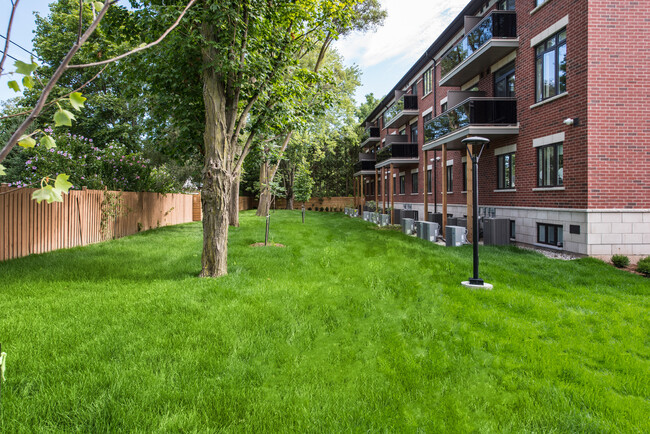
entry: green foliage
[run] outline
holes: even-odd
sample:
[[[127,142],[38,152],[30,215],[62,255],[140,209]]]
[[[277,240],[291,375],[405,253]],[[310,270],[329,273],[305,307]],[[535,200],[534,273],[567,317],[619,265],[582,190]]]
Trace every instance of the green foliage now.
[[[630,263],[630,261],[628,257],[624,255],[613,255],[611,259],[611,262],[618,268],[623,268],[627,267]]]
[[[376,202],[371,200],[371,201],[366,202],[366,206],[368,207],[369,211],[373,212],[377,211],[377,206]]]
[[[139,152],[130,152],[123,146],[118,143],[110,143],[101,148],[95,145],[92,139],[67,133],[55,133],[51,128],[46,128],[41,144],[29,149],[25,149],[17,155],[20,167],[13,170],[7,181],[14,186],[21,187],[38,184],[42,179],[63,173],[68,173],[75,188],[105,189],[131,191],[149,191],[168,192],[173,190],[167,181],[159,181],[163,176],[162,171],[153,171],[147,159]],[[49,138],[58,143],[57,149],[52,148]]]
[[[642,259],[638,262],[636,270],[640,273],[644,274],[645,276],[650,277],[650,256],[643,259]]]
[[[54,186],[49,183],[53,180],[48,177],[44,177],[41,182],[41,188],[33,192],[32,197],[38,204],[44,200],[48,203],[63,201],[62,194],[68,194],[68,190],[73,186],[68,181],[69,176],[64,174],[59,174],[54,181]]]

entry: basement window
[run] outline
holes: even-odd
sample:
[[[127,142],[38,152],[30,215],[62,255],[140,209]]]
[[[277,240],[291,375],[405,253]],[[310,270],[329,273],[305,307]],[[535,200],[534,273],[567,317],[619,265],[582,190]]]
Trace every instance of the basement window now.
[[[549,224],[538,223],[537,226],[537,243],[544,244],[557,247],[563,247],[563,230],[562,226]]]

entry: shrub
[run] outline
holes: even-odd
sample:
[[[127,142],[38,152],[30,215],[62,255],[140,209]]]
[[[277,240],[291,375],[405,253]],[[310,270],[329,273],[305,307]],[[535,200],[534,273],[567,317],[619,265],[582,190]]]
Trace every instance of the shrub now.
[[[612,264],[618,268],[624,268],[628,266],[630,262],[628,257],[624,255],[613,255],[611,259]]]
[[[312,207],[308,207],[308,210],[311,211],[312,209]]]
[[[324,210],[324,208],[322,207],[320,207],[320,211],[323,212]]]
[[[650,277],[650,256],[647,257],[639,261],[637,265],[637,270],[638,272],[643,274],[648,277]]]
[[[325,207],[325,211],[328,212],[329,212],[329,207]]]

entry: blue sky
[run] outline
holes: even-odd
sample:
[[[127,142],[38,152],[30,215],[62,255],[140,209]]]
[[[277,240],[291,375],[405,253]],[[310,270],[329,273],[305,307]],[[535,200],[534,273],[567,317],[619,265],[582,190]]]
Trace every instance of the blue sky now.
[[[361,84],[355,95],[357,102],[365,101],[364,95],[372,92],[378,98],[386,94],[437,37],[467,4],[468,0],[447,0],[443,1],[421,0],[381,0],[382,6],[389,12],[385,24],[376,31],[363,34],[352,34],[336,42],[335,46],[343,56],[347,65],[358,65],[362,73]],[[52,0],[22,0],[19,5],[11,36],[11,40],[31,51],[34,26],[34,11],[45,15]],[[0,34],[5,35],[9,18],[10,0],[2,0],[0,23]],[[4,75],[0,80],[0,102],[18,95],[8,88],[7,82],[14,78]],[[29,61],[29,55],[13,44],[9,50],[9,54],[22,61]],[[14,61],[9,58],[5,64],[5,70],[11,70]],[[0,40],[2,48],[5,40]]]

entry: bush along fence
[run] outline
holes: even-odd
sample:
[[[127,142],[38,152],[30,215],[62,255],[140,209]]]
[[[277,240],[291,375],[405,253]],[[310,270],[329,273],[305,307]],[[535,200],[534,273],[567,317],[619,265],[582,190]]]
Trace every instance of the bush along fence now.
[[[3,184],[0,188],[0,261],[16,258],[35,253],[42,253],[58,249],[86,245],[110,239],[122,237],[153,228],[183,223],[192,222],[192,195],[184,194],[165,194],[142,192],[120,192],[96,190],[71,190],[69,195],[64,195],[64,202],[48,204],[44,202],[39,204],[30,198],[34,189],[22,188],[18,189],[10,188]]]

